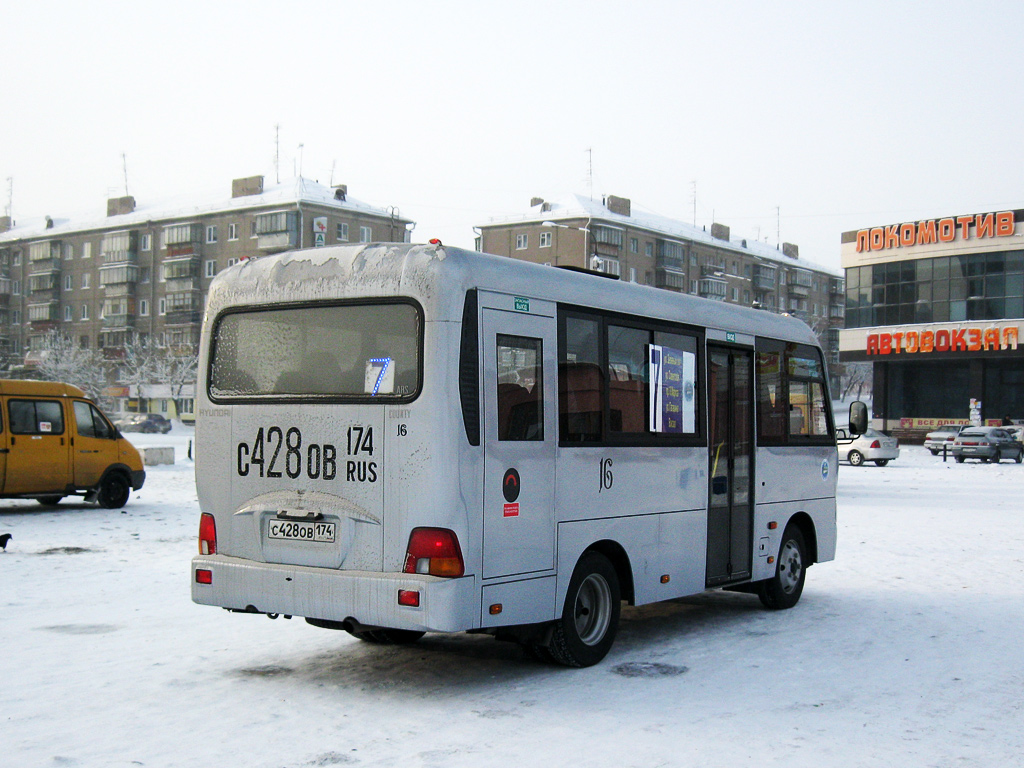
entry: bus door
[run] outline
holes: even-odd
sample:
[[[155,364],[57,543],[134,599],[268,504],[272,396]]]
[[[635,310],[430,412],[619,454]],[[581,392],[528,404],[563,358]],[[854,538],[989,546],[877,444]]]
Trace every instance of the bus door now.
[[[556,438],[555,409],[556,377],[556,319],[527,313],[531,301],[536,307],[547,302],[516,298],[517,311],[482,308],[481,315],[483,350],[484,420],[485,445],[483,511],[483,577],[488,578],[548,570],[554,568],[554,469]],[[505,298],[511,308],[512,297],[487,296],[480,303],[494,304]]]
[[[745,349],[709,346],[708,354],[709,466],[709,492],[706,583],[709,587],[750,577],[752,556],[753,400],[752,351]]]

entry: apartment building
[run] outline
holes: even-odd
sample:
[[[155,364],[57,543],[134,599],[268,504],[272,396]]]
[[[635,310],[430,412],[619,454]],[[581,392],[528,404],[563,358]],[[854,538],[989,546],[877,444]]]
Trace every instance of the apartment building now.
[[[172,349],[191,349],[198,341],[206,293],[213,277],[236,262],[290,249],[356,242],[408,241],[413,222],[400,216],[397,208],[375,207],[349,197],[346,185],[328,186],[303,178],[267,185],[263,176],[235,179],[224,195],[145,204],[129,196],[107,200],[106,215],[79,219],[46,218],[36,221],[14,223],[9,216],[0,217],[0,367],[7,372],[35,365],[41,344],[49,332],[58,331],[84,347],[101,349],[105,358],[115,362],[124,354],[125,343],[134,338],[146,339]]]
[[[622,280],[776,312],[786,312],[802,318],[816,332],[831,363],[838,364],[839,330],[842,326],[845,306],[844,280],[841,272],[800,259],[797,246],[785,242],[779,249],[757,241],[731,240],[729,226],[713,224],[710,231],[673,219],[633,210],[630,199],[610,195],[597,201],[577,194],[556,200],[532,199],[528,210],[520,214],[494,219],[478,227],[477,250],[557,267],[582,268],[612,274]]]

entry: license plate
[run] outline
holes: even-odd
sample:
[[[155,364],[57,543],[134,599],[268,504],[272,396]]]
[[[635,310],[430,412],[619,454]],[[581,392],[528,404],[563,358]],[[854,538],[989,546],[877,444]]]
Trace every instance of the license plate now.
[[[272,539],[326,543],[335,543],[336,524],[332,522],[313,522],[271,519],[268,524],[268,537]]]

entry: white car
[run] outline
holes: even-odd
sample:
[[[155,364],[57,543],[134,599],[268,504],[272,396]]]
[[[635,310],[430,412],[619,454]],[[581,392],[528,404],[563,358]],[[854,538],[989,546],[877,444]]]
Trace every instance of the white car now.
[[[856,436],[851,436],[846,429],[836,429],[838,455],[839,461],[847,461],[853,466],[861,466],[866,461],[872,461],[879,466],[886,466],[890,460],[898,458],[900,453],[898,440],[874,429],[869,428],[863,434]]]
[[[936,430],[927,433],[923,446],[931,451],[932,455],[938,455],[944,448],[951,449],[953,442],[958,434],[966,427],[962,425],[949,424],[937,428]]]

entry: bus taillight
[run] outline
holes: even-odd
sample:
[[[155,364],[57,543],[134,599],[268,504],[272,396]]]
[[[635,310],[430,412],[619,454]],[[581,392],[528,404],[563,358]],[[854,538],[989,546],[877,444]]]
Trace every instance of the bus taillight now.
[[[208,513],[203,513],[201,517],[199,531],[199,552],[203,555],[209,555],[216,554],[217,550],[216,533],[216,527],[214,517]]]
[[[404,572],[449,577],[458,577],[464,575],[464,564],[460,547],[455,533],[448,529],[434,528],[414,528],[410,536],[405,562]]]

